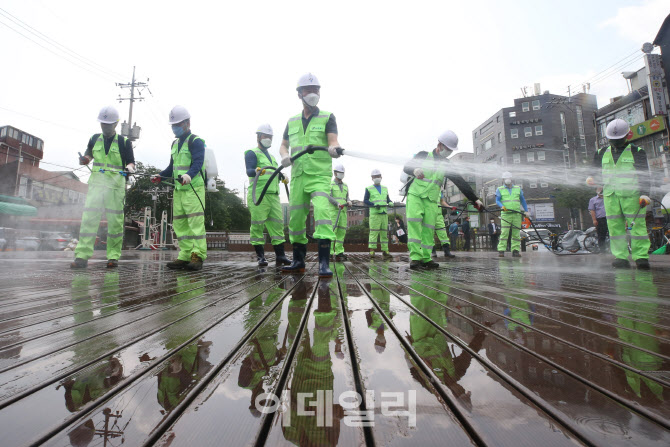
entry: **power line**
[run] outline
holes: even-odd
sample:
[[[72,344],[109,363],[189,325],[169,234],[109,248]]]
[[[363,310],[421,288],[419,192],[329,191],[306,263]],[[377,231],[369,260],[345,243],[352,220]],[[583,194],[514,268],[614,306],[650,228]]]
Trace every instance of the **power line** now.
[[[622,62],[628,59],[636,54],[639,54],[640,49],[636,49],[636,50],[618,61],[597,73],[583,82],[576,83],[569,86],[570,89],[576,89],[581,86],[588,83],[593,79],[599,76],[603,73],[609,70],[618,65]]]
[[[604,80],[616,74],[619,74],[619,71],[635,63],[639,63],[643,60],[644,56],[640,56],[640,57],[632,60],[620,66],[614,71],[591,82],[591,84],[595,84]]]
[[[17,114],[36,120],[50,124],[59,127],[75,131],[80,133],[89,134],[89,132],[79,129],[68,126],[43,119],[30,115],[10,109],[2,106],[0,106],[0,109],[13,113]]]
[[[81,65],[65,56],[64,54],[58,53],[51,49],[34,40],[28,36],[4,22],[0,20],[0,24],[4,25],[4,26],[44,49],[48,51],[56,56],[61,58],[69,62],[75,66],[92,74],[102,79],[107,80],[112,79],[111,75],[105,74],[104,76],[91,70],[86,67]]]
[[[68,53],[97,70],[117,76],[120,76],[120,74],[89,59],[61,44],[10,13],[6,10],[0,7],[0,15],[2,15],[33,34],[39,38],[56,47],[60,47],[63,51]]]

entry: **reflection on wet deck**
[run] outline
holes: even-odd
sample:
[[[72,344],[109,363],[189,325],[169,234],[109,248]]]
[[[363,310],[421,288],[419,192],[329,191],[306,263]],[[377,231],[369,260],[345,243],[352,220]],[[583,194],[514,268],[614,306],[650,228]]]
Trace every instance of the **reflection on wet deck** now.
[[[103,261],[91,262],[86,272],[70,271],[65,253],[0,255],[0,427],[3,447],[37,444],[60,446],[133,445],[196,446],[249,445],[457,445],[521,446],[600,445],[670,446],[670,260],[654,256],[651,271],[612,271],[607,258],[529,253],[520,259],[491,257],[488,253],[462,254],[435,271],[409,272],[406,255],[387,262],[353,254],[348,262],[331,265],[335,275],[331,280],[318,280],[313,269],[303,276],[281,276],[272,268],[258,269],[251,255],[214,252],[200,273],[167,271],[164,263],[171,253],[128,252],[117,270],[105,270]]]

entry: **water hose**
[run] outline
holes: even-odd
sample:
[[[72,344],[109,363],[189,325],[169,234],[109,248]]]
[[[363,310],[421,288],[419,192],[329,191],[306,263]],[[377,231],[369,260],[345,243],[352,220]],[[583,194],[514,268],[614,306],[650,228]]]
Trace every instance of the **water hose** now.
[[[266,183],[257,201],[255,198],[255,185],[252,190],[252,200],[254,205],[258,206],[262,201],[268,189],[275,177],[277,177],[284,167],[283,165],[276,168],[273,167],[274,171],[269,178]],[[327,147],[320,146],[308,145],[305,149],[290,157],[291,162],[293,163],[301,157],[306,154],[312,154],[316,151],[328,151]],[[338,147],[338,154],[341,155],[344,153],[344,149]],[[259,171],[257,171],[257,175],[254,181],[256,183],[259,176]]]

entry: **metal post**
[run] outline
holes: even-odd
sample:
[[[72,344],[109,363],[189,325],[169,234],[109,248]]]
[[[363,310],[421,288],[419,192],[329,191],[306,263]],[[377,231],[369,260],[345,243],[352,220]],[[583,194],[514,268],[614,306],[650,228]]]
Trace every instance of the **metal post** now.
[[[131,84],[130,92],[129,111],[129,119],[128,124],[129,134],[128,136],[131,141],[133,140],[132,135],[132,117],[134,98],[135,76],[135,65],[133,68],[133,74]]]
[[[14,196],[18,196],[20,172],[21,157],[22,151],[22,143],[20,143],[19,146],[19,151],[17,161],[17,167],[16,174],[15,187]]]

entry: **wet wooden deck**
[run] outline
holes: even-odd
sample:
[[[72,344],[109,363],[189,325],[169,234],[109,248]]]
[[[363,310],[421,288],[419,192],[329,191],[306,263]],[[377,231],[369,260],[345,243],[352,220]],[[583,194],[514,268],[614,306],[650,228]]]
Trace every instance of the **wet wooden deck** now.
[[[106,270],[103,259],[91,261],[86,271],[70,271],[67,253],[0,254],[0,445],[99,446],[137,445],[192,446],[281,445],[413,445],[559,446],[563,445],[670,446],[670,263],[662,256],[652,256],[652,271],[611,271],[609,258],[594,255],[556,256],[546,252],[526,253],[522,259],[498,258],[492,253],[464,253],[432,272],[409,272],[406,254],[388,262],[358,254],[345,263],[332,264],[333,280],[318,280],[313,261],[305,275],[286,278],[271,268],[259,270],[251,255],[213,252],[201,273],[171,272],[164,265],[174,252],[126,252],[117,270]]]

